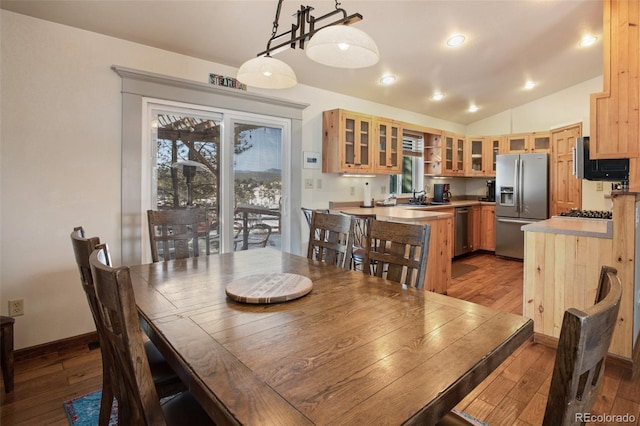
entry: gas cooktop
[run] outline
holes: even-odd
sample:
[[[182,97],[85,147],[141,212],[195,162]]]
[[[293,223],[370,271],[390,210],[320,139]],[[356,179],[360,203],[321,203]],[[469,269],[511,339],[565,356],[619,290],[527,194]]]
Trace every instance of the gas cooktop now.
[[[581,210],[573,209],[568,212],[564,212],[560,213],[560,216],[569,217],[587,218],[604,219],[612,219],[612,212],[610,211]]]

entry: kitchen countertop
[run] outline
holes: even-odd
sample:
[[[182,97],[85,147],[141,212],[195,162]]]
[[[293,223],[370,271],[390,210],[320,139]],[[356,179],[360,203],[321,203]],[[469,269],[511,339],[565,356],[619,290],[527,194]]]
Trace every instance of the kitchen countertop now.
[[[612,220],[583,218],[553,217],[552,218],[522,226],[522,231],[553,233],[557,234],[574,235],[588,237],[611,239],[613,234]]]
[[[385,220],[403,222],[412,222],[434,220],[453,217],[452,213],[433,211],[427,211],[430,206],[407,206],[387,207],[378,206],[369,208],[355,207],[333,208],[335,210],[349,214],[375,214],[378,220]]]

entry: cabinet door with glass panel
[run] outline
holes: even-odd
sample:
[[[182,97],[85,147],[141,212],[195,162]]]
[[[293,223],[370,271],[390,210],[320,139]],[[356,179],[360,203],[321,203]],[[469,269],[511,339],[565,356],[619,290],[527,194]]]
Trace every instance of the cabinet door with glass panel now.
[[[396,174],[401,173],[402,167],[400,161],[401,161],[402,127],[400,123],[389,120],[377,118],[375,122],[376,124],[376,135],[377,139],[376,152],[376,157],[373,171],[377,174]]]
[[[507,136],[507,153],[512,154],[521,153],[550,152],[550,132],[534,132],[536,133],[515,134]]]
[[[323,154],[322,171],[330,173],[373,173],[372,137],[374,133],[372,116],[337,109],[323,112]]]
[[[463,176],[465,172],[464,163],[465,160],[466,142],[464,137],[459,135],[448,133],[444,133],[443,154],[443,158],[442,175],[447,176]]]
[[[485,144],[484,148],[485,150],[484,159],[486,163],[485,168],[485,176],[492,177],[496,177],[496,171],[497,155],[502,154],[504,150],[504,136],[489,136],[485,138]]]
[[[489,141],[486,137],[468,137],[466,141],[467,147],[467,157],[465,162],[466,164],[465,176],[486,176],[488,172],[489,159],[486,157],[487,153],[486,147]]]

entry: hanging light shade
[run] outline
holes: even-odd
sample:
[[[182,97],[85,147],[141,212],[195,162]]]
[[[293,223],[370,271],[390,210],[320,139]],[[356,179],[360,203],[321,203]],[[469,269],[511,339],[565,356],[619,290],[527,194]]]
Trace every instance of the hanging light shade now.
[[[293,87],[297,84],[297,78],[292,68],[283,61],[267,56],[261,56],[249,60],[242,64],[237,73],[237,79],[242,83],[255,87],[271,89],[281,89]]]
[[[312,36],[305,48],[306,53],[309,58],[314,61],[329,66],[343,68],[362,68],[371,66],[375,64],[379,61],[379,53],[378,48],[374,40],[367,34],[363,31],[348,25],[332,25],[321,29]]]

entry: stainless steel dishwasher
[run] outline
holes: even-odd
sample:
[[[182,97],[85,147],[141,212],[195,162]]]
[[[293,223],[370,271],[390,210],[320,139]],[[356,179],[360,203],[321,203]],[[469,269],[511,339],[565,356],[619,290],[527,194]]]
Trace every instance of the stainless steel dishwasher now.
[[[454,256],[458,256],[470,252],[472,248],[473,223],[472,216],[472,210],[468,207],[457,207],[455,210],[455,237]]]

